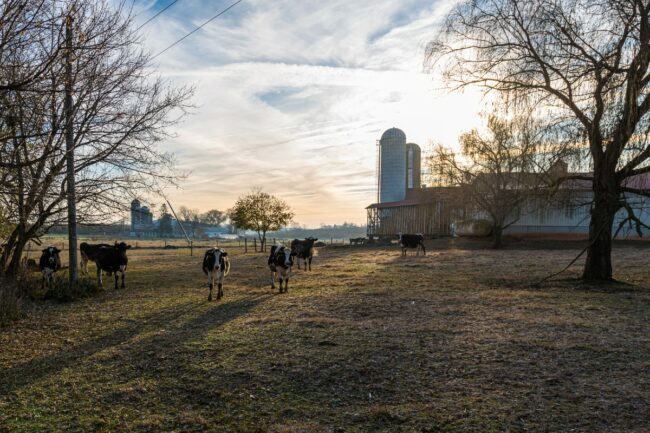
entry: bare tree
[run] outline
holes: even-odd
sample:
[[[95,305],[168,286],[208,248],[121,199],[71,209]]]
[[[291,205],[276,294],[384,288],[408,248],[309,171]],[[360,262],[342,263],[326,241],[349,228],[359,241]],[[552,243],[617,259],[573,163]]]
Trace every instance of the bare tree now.
[[[429,60],[443,65],[448,79],[460,87],[475,84],[516,97],[535,98],[539,110],[556,119],[563,118],[567,121],[567,129],[576,140],[581,136],[585,138],[593,167],[591,176],[580,176],[592,183],[593,197],[587,254],[583,275],[585,280],[608,280],[612,278],[611,244],[615,213],[622,209],[627,211],[628,221],[641,222],[625,198],[626,194],[650,195],[650,191],[638,187],[635,177],[649,172],[650,147],[647,136],[650,131],[650,6],[646,0],[594,0],[590,1],[568,0],[475,0],[462,2],[453,9],[439,38],[428,45],[427,56]]]
[[[286,202],[278,198],[260,190],[254,190],[246,195],[238,198],[234,206],[229,212],[229,217],[233,225],[240,229],[249,230],[253,230],[257,233],[261,243],[261,247],[264,252],[266,244],[266,234],[270,231],[275,231],[285,226],[292,220],[294,213]]]
[[[174,89],[150,71],[147,54],[142,51],[139,38],[132,28],[129,13],[119,8],[115,9],[108,1],[80,2],[72,9],[73,2],[50,0],[42,10],[40,25],[49,24],[51,51],[58,45],[64,16],[73,12],[76,38],[73,53],[72,75],[74,94],[73,112],[77,213],[80,221],[91,222],[102,220],[125,210],[128,199],[137,190],[157,191],[160,181],[173,182],[176,177],[171,156],[160,151],[156,145],[183,113],[186,102],[191,93],[188,89]],[[31,83],[28,90],[7,90],[0,93],[0,130],[11,132],[0,141],[0,160],[9,163],[1,171],[0,203],[9,210],[9,219],[16,222],[14,231],[8,236],[7,246],[0,257],[0,268],[9,274],[15,274],[23,249],[28,241],[45,233],[51,226],[65,222],[67,217],[65,170],[66,166],[64,127],[64,62],[60,54],[58,60],[50,63],[46,71]],[[31,46],[6,44],[5,49],[14,60],[5,64],[0,72],[1,82],[15,82],[14,77],[24,76],[22,59]]]
[[[523,214],[531,211],[532,204],[537,203],[551,182],[550,168],[562,164],[559,160],[559,151],[548,152],[548,147],[544,145],[544,131],[536,131],[530,119],[526,117],[516,117],[510,120],[500,118],[495,115],[489,115],[487,122],[487,132],[483,134],[475,129],[460,136],[461,154],[438,145],[427,161],[434,184],[459,187],[464,205],[470,212],[490,220],[494,248],[500,248],[502,244],[502,234],[505,229],[518,221]]]

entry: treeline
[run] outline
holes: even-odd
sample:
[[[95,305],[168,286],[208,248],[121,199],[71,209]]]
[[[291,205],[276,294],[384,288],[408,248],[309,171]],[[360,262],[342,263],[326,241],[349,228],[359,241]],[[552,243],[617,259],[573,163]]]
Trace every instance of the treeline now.
[[[366,225],[356,225],[358,224],[344,222],[343,224],[326,225],[322,225],[318,228],[312,228],[294,227],[270,233],[269,236],[281,238],[300,238],[313,237],[324,240],[332,238],[337,239],[343,239],[361,237],[366,237]]]

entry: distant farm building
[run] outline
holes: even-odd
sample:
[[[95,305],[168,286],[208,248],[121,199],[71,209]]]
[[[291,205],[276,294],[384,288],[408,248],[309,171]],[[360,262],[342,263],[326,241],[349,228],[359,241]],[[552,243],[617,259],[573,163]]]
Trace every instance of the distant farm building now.
[[[148,206],[142,206],[141,202],[137,199],[134,199],[131,203],[131,236],[146,237],[150,237],[155,236],[156,228],[153,221],[153,215]]]
[[[487,217],[468,207],[467,200],[463,199],[461,187],[421,187],[421,152],[418,145],[407,142],[404,132],[394,127],[384,132],[377,144],[377,202],[367,206],[367,236],[373,238],[389,238],[401,233],[421,233],[427,236],[443,236],[452,234],[458,222]],[[520,215],[513,216],[514,223],[507,228],[504,233],[545,237],[570,236],[587,236],[589,228],[592,193],[589,181],[572,180],[563,183],[550,201],[547,197],[531,198],[522,208]],[[638,217],[650,227],[650,198],[631,196],[628,200]],[[650,191],[650,175],[646,174],[630,180],[629,186]],[[551,170],[553,177],[568,175],[566,163],[559,161]],[[636,236],[636,228],[625,224],[619,234],[620,237]],[[614,230],[627,218],[627,211],[623,209],[616,215]],[[650,234],[650,230],[643,228],[644,235]]]

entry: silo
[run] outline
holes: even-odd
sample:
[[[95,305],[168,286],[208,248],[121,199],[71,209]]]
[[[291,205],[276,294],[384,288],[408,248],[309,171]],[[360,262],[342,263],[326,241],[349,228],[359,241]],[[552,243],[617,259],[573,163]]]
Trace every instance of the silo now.
[[[131,202],[131,231],[135,231],[137,226],[141,223],[141,219],[140,215],[141,204],[139,200],[135,199]]]
[[[416,143],[408,143],[406,146],[406,189],[420,188],[421,184],[421,149]]]
[[[380,140],[379,201],[383,203],[403,200],[405,198],[406,186],[406,136],[402,130],[395,128],[391,128],[384,132]]]

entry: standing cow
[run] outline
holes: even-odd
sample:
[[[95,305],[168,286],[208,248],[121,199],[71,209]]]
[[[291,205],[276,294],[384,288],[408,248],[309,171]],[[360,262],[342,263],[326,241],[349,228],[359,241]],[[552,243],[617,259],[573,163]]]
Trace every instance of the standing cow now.
[[[41,290],[45,289],[46,284],[51,289],[53,285],[53,274],[61,268],[61,262],[59,254],[62,251],[57,248],[52,246],[42,250],[42,254],[39,261],[39,268],[43,275]]]
[[[291,252],[297,256],[298,262],[298,268],[301,269],[300,260],[303,259],[305,266],[305,270],[307,270],[307,263],[309,263],[309,271],[311,271],[311,264],[314,253],[314,243],[319,239],[311,237],[309,237],[302,240],[294,239],[291,243]]]
[[[121,288],[125,288],[125,277],[128,261],[126,251],[132,247],[123,242],[117,243],[116,241],[114,246],[100,247],[96,255],[96,259],[98,283],[101,288],[103,286],[102,277],[102,271],[106,271],[109,276],[114,273],[115,275],[115,289],[118,289],[118,272],[121,272]]]
[[[223,290],[222,286],[224,277],[228,275],[230,270],[230,265],[227,252],[220,248],[211,248],[206,251],[204,256],[202,268],[204,273],[208,276],[208,280],[209,292],[208,301],[212,301],[212,292],[215,280],[217,281],[217,301],[223,297]]]
[[[112,246],[108,244],[90,244],[83,242],[79,245],[81,259],[80,262],[80,266],[82,274],[88,275],[88,271],[87,267],[88,261],[97,262],[97,255],[102,247],[106,247],[110,248]]]
[[[419,255],[420,248],[425,256],[426,252],[424,245],[424,236],[421,234],[403,234],[399,233],[399,241],[401,248],[402,252],[402,256],[406,256],[406,252],[407,248],[416,249],[416,255]]]
[[[275,278],[277,273],[280,289],[280,293],[286,293],[288,289],[288,284],[294,257],[297,253],[292,252],[291,249],[281,245],[273,245],[271,248],[270,255],[268,259],[268,264],[272,274],[272,289],[275,289]],[[284,291],[283,290],[283,280],[285,284]]]

